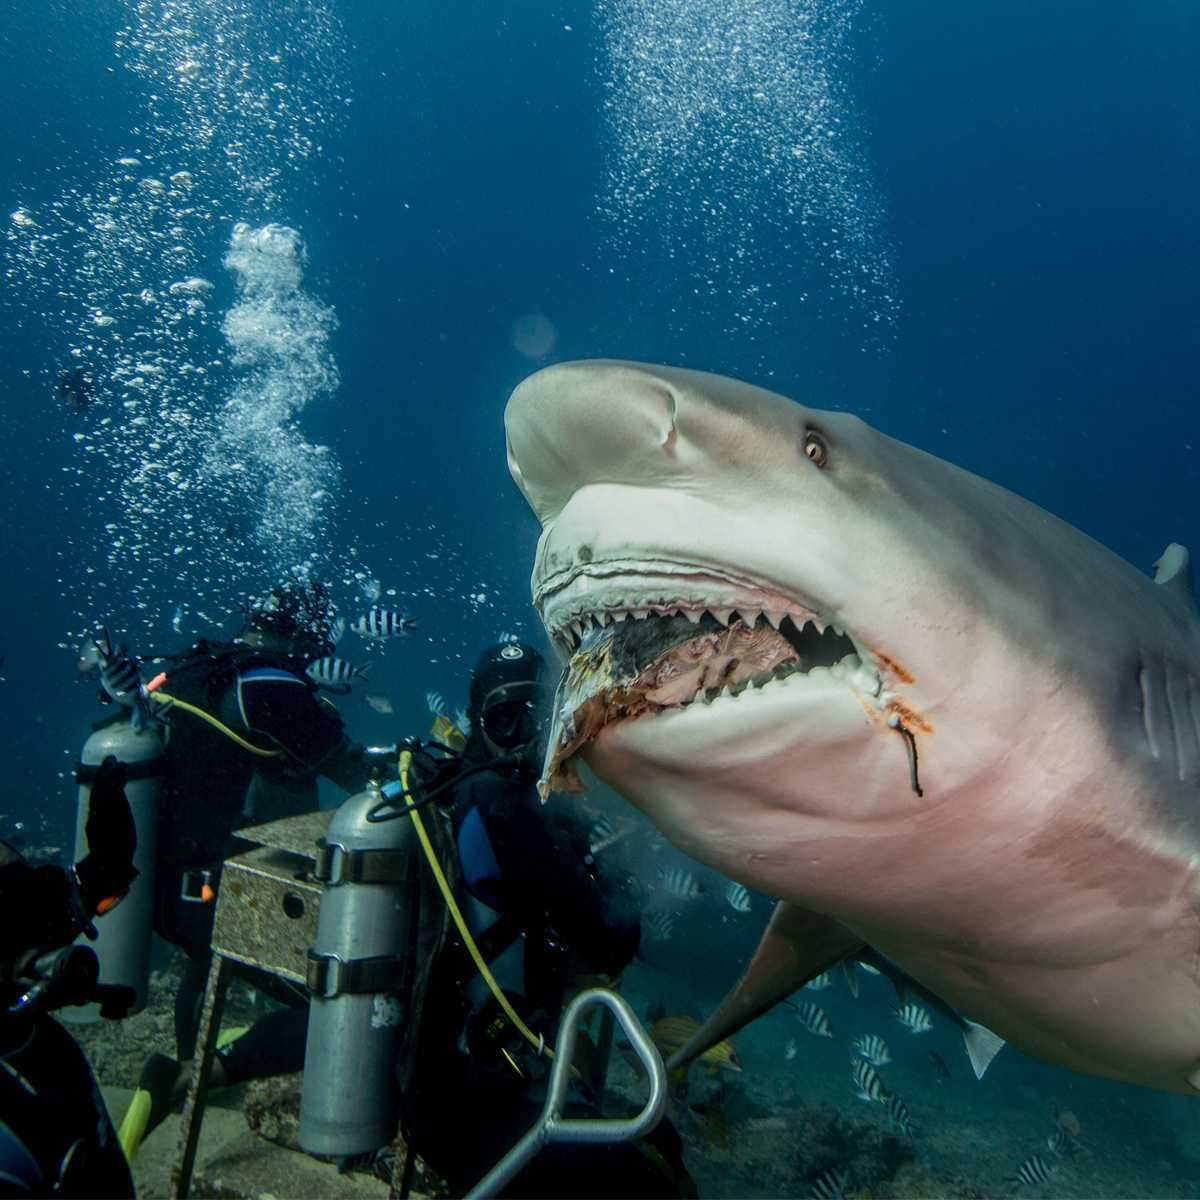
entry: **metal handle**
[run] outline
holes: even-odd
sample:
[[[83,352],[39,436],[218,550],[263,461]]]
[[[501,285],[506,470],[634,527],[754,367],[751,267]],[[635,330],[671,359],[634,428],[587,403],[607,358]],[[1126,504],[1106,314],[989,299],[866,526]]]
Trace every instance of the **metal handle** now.
[[[662,1056],[627,1002],[617,992],[595,987],[577,995],[565,1011],[561,1024],[542,1115],[506,1156],[467,1194],[465,1200],[481,1200],[494,1196],[521,1171],[545,1144],[571,1142],[597,1144],[633,1141],[650,1133],[663,1117],[667,1096],[667,1078]],[[584,1014],[595,1006],[604,1006],[615,1015],[649,1077],[649,1096],[640,1113],[631,1118],[564,1118],[562,1114],[566,1101],[577,1034]]]

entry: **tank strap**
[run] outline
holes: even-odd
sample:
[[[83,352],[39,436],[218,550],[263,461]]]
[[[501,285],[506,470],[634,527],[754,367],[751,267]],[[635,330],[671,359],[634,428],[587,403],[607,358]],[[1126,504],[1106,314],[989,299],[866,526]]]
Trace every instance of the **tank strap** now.
[[[409,959],[405,956],[380,956],[347,960],[331,954],[319,954],[310,949],[308,953],[306,984],[311,993],[319,998],[328,999],[345,994],[388,992],[406,992],[409,981]]]
[[[410,850],[376,849],[349,850],[339,843],[331,843],[323,838],[317,841],[317,857],[311,877],[325,884],[357,883],[378,884],[409,883],[419,879],[421,871],[420,862],[415,862]]]
[[[154,758],[126,764],[126,778],[130,782],[165,776],[167,768],[165,756],[160,755]],[[100,765],[77,762],[75,768],[75,778],[78,784],[90,785],[95,781]]]

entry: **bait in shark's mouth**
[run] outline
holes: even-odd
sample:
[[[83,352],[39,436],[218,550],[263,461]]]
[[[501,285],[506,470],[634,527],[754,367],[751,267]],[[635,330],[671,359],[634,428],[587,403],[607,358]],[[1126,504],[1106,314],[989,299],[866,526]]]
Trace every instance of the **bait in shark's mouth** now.
[[[735,612],[726,625],[708,611],[693,610],[669,616],[650,615],[639,619],[619,615],[609,624],[593,625],[578,640],[570,638],[573,650],[557,690],[546,758],[539,789],[544,799],[553,791],[583,791],[571,757],[608,725],[682,707],[702,699],[711,700],[726,692],[731,695],[820,666],[842,663],[855,670],[861,664],[850,639],[834,631],[785,616],[776,627],[763,615],[748,621]]]

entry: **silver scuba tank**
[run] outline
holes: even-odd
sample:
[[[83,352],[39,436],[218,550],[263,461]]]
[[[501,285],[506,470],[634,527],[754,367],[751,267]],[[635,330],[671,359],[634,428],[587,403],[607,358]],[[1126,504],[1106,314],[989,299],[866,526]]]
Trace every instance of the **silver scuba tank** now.
[[[98,938],[90,944],[99,957],[101,983],[132,987],[138,996],[129,1014],[143,1011],[147,1000],[154,909],[160,797],[165,763],[163,742],[157,731],[149,727],[137,732],[127,719],[104,726],[92,733],[84,745],[77,770],[78,790],[75,862],[87,855],[85,830],[95,769],[111,754],[130,767],[125,791],[135,823],[137,842],[134,864],[139,873],[125,898],[114,910],[95,920]],[[63,1009],[59,1018],[71,1023],[88,1023],[99,1019],[98,1004]]]
[[[387,1145],[394,1137],[398,1117],[396,1063],[403,1025],[409,1018],[414,976],[414,948],[417,935],[421,850],[412,820],[398,812],[374,782],[366,790],[346,800],[333,817],[327,837],[318,842],[319,856],[314,876],[324,882],[316,943],[309,955],[308,981],[310,1002],[298,1141],[305,1152],[338,1159],[366,1153]]]

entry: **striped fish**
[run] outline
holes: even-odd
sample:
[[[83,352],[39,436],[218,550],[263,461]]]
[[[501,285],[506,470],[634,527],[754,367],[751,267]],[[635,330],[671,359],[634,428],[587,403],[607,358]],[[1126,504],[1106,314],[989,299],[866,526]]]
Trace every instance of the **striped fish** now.
[[[1079,1148],[1078,1142],[1062,1129],[1056,1129],[1047,1139],[1047,1146],[1057,1157],[1069,1159],[1074,1157]]]
[[[848,1169],[844,1167],[833,1167],[822,1173],[813,1183],[809,1193],[810,1200],[844,1200],[846,1189],[850,1178]]]
[[[1017,1190],[1021,1185],[1032,1186],[1037,1186],[1047,1181],[1057,1168],[1055,1164],[1046,1160],[1040,1153],[1033,1153],[1018,1168],[1015,1176],[1010,1177],[1005,1181],[1013,1185],[1013,1191]]]
[[[901,1097],[895,1093],[891,1093],[886,1100],[886,1105],[889,1115],[897,1129],[906,1137],[913,1137],[916,1131],[911,1119],[908,1109]]]
[[[802,1002],[786,1001],[785,1005],[794,1012],[803,1026],[813,1035],[823,1037],[832,1037],[833,1033],[831,1024],[827,1015],[821,1007],[811,1002]]]
[[[854,1058],[851,1064],[851,1075],[857,1098],[864,1101],[886,1103],[889,1093],[874,1067],[864,1059]]]
[[[894,1011],[897,1020],[914,1034],[923,1034],[932,1029],[932,1021],[926,1009],[913,1001]]]
[[[828,971],[822,971],[806,983],[804,987],[811,990],[825,990],[831,986],[832,980]]]
[[[310,663],[305,670],[306,676],[319,686],[331,688],[348,688],[354,678],[366,678],[368,668],[356,666],[348,661],[334,656],[325,656]]]
[[[674,898],[682,900],[690,900],[698,898],[703,893],[703,888],[693,873],[685,868],[681,867],[673,867],[660,872],[660,880],[666,892]]]
[[[426,693],[426,701],[429,711],[436,716],[444,715],[446,711],[446,702],[444,696],[438,691],[432,690]]]
[[[673,935],[674,929],[674,915],[664,910],[654,910],[645,914],[642,921],[643,934],[651,941],[669,941]]]
[[[883,1039],[877,1035],[864,1035],[855,1040],[852,1045],[854,1052],[875,1067],[883,1067],[891,1062],[889,1049]]]
[[[739,883],[731,881],[726,892],[726,900],[734,911],[745,914],[750,911],[752,906],[751,898],[747,889]]]
[[[396,611],[373,606],[365,615],[356,619],[349,627],[359,636],[370,639],[380,640],[404,635],[418,629],[418,620]]]

